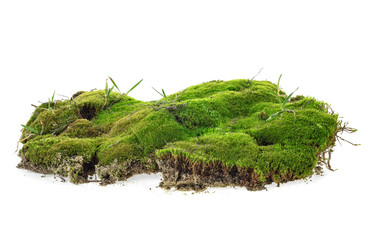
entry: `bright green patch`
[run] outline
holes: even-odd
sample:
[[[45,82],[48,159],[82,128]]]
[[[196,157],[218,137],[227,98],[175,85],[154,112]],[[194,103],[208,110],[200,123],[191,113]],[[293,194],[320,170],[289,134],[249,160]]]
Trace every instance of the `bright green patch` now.
[[[82,139],[76,138],[58,137],[50,135],[46,135],[44,136],[35,138],[31,141],[28,141],[23,147],[26,157],[34,164],[46,169],[51,169],[56,168],[67,158],[77,156],[82,156],[85,160],[87,162],[91,161],[95,153],[98,142],[98,140],[91,138]]]

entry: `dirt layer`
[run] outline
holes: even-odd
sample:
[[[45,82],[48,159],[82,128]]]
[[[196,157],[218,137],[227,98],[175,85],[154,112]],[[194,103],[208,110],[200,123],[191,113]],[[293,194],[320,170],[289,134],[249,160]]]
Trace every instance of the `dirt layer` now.
[[[33,164],[30,160],[26,158],[24,153],[19,152],[19,156],[21,157],[21,161],[17,166],[17,168],[22,169],[24,169],[39,173],[44,174],[53,174],[53,171],[49,169],[43,168],[41,166]]]
[[[205,163],[199,162],[194,163],[191,161],[180,156],[176,157],[169,154],[157,159],[157,161],[164,180],[160,183],[160,187],[167,189],[175,188],[179,190],[190,190],[201,191],[209,187],[215,187],[238,186],[244,187],[249,190],[254,191],[265,189],[265,185],[269,184],[276,180],[271,178],[275,173],[269,174],[265,179],[261,180],[260,176],[251,168],[243,168],[235,166],[229,167],[220,162]],[[291,173],[286,175],[282,175],[277,181],[278,184],[296,179]]]
[[[152,160],[148,160],[145,164],[137,160],[131,161],[127,161],[121,164],[116,161],[112,164],[107,166],[98,166],[98,159],[95,155],[91,162],[81,164],[79,174],[77,178],[72,179],[72,183],[79,183],[98,182],[102,185],[106,185],[115,183],[117,181],[121,181],[125,180],[134,175],[144,173],[149,174],[158,172],[158,167],[156,163]],[[24,169],[43,174],[52,174],[57,175],[61,177],[68,177],[72,178],[69,174],[65,172],[61,172],[54,168],[46,168],[35,164],[25,157],[25,154],[20,154],[21,162],[17,166],[17,168]],[[90,177],[95,175],[99,175],[99,179]],[[74,165],[69,167],[75,167]]]
[[[125,180],[134,175],[142,174],[146,174],[157,173],[158,169],[157,165],[153,160],[149,159],[146,163],[142,163],[142,162],[137,160],[127,161],[121,164],[115,161],[110,165],[106,166],[96,166],[96,174],[100,177],[100,181],[101,185],[105,185],[114,183],[117,181],[121,181]]]

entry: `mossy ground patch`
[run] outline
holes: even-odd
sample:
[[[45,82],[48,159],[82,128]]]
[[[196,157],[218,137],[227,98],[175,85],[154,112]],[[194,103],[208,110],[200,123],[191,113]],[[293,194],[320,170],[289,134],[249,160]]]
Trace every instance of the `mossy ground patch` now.
[[[112,92],[108,99],[104,97],[103,91],[78,92],[70,100],[56,101],[48,107],[46,103],[38,106],[26,126],[38,130],[38,135],[25,128],[22,133],[23,147],[20,151],[22,161],[19,166],[28,169],[70,177],[73,182],[87,182],[89,174],[98,173],[102,183],[111,183],[117,180],[123,180],[134,174],[160,171],[164,174],[161,186],[168,188],[174,187],[184,189],[201,189],[211,186],[220,186],[235,185],[244,186],[251,190],[263,189],[265,185],[273,182],[280,183],[311,176],[324,163],[329,166],[329,160],[324,156],[331,153],[338,133],[348,129],[330,109],[328,104],[310,97],[298,96],[290,99],[273,83],[266,81],[250,81],[245,78],[227,81],[213,81],[193,86],[158,101],[146,102],[140,101],[123,94]],[[269,119],[280,111],[279,116]],[[282,111],[284,107],[289,111]]]

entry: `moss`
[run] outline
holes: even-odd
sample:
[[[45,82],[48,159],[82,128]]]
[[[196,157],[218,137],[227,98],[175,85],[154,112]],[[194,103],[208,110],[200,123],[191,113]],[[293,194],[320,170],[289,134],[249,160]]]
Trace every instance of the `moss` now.
[[[177,121],[173,115],[169,113],[167,109],[163,109],[150,113],[148,116],[136,124],[133,128],[133,134],[136,138],[142,148],[144,153],[147,154],[152,153],[155,149],[163,147],[167,143],[185,139],[191,136],[191,132]]]
[[[174,100],[177,96],[177,101],[182,101],[186,100],[193,99],[207,98],[212,96],[217,93],[221,93],[225,92],[250,90],[250,84],[248,80],[242,79],[238,79],[229,81],[216,80],[196,85],[189,87],[183,91],[169,96],[169,100]],[[267,88],[276,90],[277,88],[275,85],[267,81],[253,81],[253,86],[252,90],[266,89]]]
[[[23,147],[25,151],[25,155],[29,160],[35,164],[40,165],[47,167],[51,167],[56,166],[59,164],[63,157],[82,156],[87,160],[91,160],[96,151],[96,140],[92,138],[93,139],[76,139],[64,137],[58,137],[47,135],[41,138],[37,138],[32,141],[27,142]],[[61,158],[57,157],[58,154],[60,154]]]
[[[161,157],[169,151],[172,155],[182,155],[190,159],[195,162],[200,161],[207,163],[211,162],[220,161],[224,162],[228,166],[232,166],[236,164],[244,166],[253,167],[255,166],[255,162],[258,154],[258,148],[255,140],[250,135],[242,133],[229,133],[217,134],[212,133],[212,134],[192,138],[186,141],[178,141],[170,144],[164,149],[158,150],[156,153],[158,157]]]
[[[105,95],[104,91],[100,90],[96,91],[85,92],[80,94],[76,97],[74,99],[75,104],[78,109],[78,111],[82,118],[85,118],[89,120],[93,119],[101,110],[104,110],[102,108],[107,106],[107,108],[113,104],[121,100],[121,95],[115,92],[111,93],[105,104]]]
[[[322,162],[321,155],[333,147],[336,139],[336,133],[342,129],[337,114],[330,113],[328,104],[311,97],[298,96],[291,98],[285,107],[290,112],[284,112],[272,120],[267,119],[273,114],[281,110],[281,104],[287,95],[281,91],[281,96],[277,96],[277,86],[267,81],[252,81],[252,86],[246,78],[227,81],[213,81],[193,86],[167,97],[169,101],[144,102],[113,92],[106,101],[103,91],[79,92],[73,96],[71,100],[57,101],[51,104],[45,103],[36,108],[27,125],[38,130],[41,134],[37,136],[24,128],[22,135],[24,145],[21,151],[23,158],[21,165],[28,168],[69,176],[75,182],[85,181],[90,173],[97,172],[104,183],[108,183],[124,179],[134,174],[159,170],[163,172],[163,187],[178,187],[197,189],[209,186],[240,185],[252,190],[260,189],[266,184],[273,182],[279,183],[311,176],[318,165]]]
[[[136,138],[132,135],[125,136],[120,136],[106,139],[100,147],[98,153],[99,165],[108,165],[116,160],[120,163],[130,160],[136,160],[142,158],[142,149],[139,145]]]
[[[73,138],[91,138],[100,136],[102,133],[99,131],[97,126],[94,126],[92,122],[86,119],[77,119],[77,120],[70,124],[66,130],[59,135],[61,136],[65,136]]]
[[[50,135],[46,135],[41,137],[38,137],[24,144],[22,151],[23,155],[21,166],[29,166],[31,163],[39,171],[48,173],[52,173],[70,177],[73,182],[85,181],[88,174],[94,167],[96,163],[95,155],[98,142],[97,140],[92,138],[78,139],[63,137],[57,137]]]
[[[189,130],[184,127],[174,120],[176,119],[165,109],[159,111],[149,110],[144,113],[141,113],[137,115],[138,119],[143,118],[139,121],[134,121],[136,118],[132,118],[135,124],[132,123],[128,116],[122,118],[117,124],[117,128],[121,131],[114,128],[111,131],[111,135],[115,135],[120,132],[120,135],[112,137],[106,140],[100,147],[98,155],[101,165],[111,164],[115,160],[122,162],[129,160],[140,160],[144,161],[153,153],[155,149],[163,147],[166,143],[187,138],[190,134]]]
[[[142,109],[147,108],[141,104],[143,104],[143,101],[139,101],[126,95],[121,95],[120,97],[113,101],[111,101],[106,105],[111,106],[104,110],[99,112],[93,120],[95,124],[104,124],[114,122],[120,119],[120,118],[139,110]],[[114,94],[111,96],[115,96],[115,92]],[[110,104],[113,103],[113,105]]]
[[[131,134],[132,132],[132,128],[135,124],[143,119],[149,114],[153,112],[155,110],[148,108],[146,108],[126,115],[115,122],[114,123],[109,133],[110,136],[116,136],[122,134]]]
[[[50,134],[57,135],[66,129],[71,122],[75,121],[78,117],[74,108],[70,105],[69,101],[58,101],[49,108],[48,109],[48,104],[44,103],[37,107],[33,114],[26,125],[38,130],[42,134]],[[22,138],[23,138],[30,133],[27,129],[23,129]]]

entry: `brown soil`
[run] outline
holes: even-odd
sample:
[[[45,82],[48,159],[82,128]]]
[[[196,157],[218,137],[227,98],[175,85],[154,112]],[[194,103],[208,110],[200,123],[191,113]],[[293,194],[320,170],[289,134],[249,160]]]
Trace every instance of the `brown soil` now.
[[[110,165],[106,166],[99,166],[97,157],[95,155],[90,163],[83,163],[81,166],[81,173],[78,178],[73,180],[74,183],[98,182],[102,185],[105,185],[115,183],[116,181],[120,181],[125,180],[132,176],[137,174],[150,173],[154,173],[158,172],[158,167],[153,160],[148,160],[146,164],[142,164],[142,162],[138,161],[128,161],[121,164],[116,161]],[[25,157],[25,154],[21,154],[21,162],[17,166],[17,168],[24,169],[43,174],[55,174],[61,177],[68,177],[67,174],[58,172],[56,168],[44,168],[38,165],[34,164]],[[89,176],[94,176],[92,175],[97,174],[100,176],[100,180],[93,180],[89,179]]]
[[[24,152],[22,155],[20,151],[19,154],[20,158],[21,156],[21,161],[17,166],[17,168],[24,169],[39,173],[46,174],[53,174],[53,171],[46,169],[45,169],[40,166],[36,165],[31,162],[26,158]]]
[[[96,171],[98,175],[99,175],[101,179],[100,183],[103,185],[114,183],[117,181],[121,181],[125,180],[134,175],[146,173],[154,173],[158,172],[158,167],[153,161],[149,159],[147,163],[143,164],[141,161],[135,160],[131,161],[127,161],[121,164],[115,161],[111,164],[107,166],[96,166]]]
[[[267,182],[265,183],[261,181],[259,176],[250,168],[228,167],[220,162],[209,163],[207,164],[199,162],[198,163],[194,163],[189,160],[182,157],[175,157],[168,154],[156,160],[162,173],[163,180],[160,184],[161,187],[168,189],[174,187],[179,190],[193,190],[200,191],[205,189],[208,187],[242,186],[243,186],[250,190],[262,190]]]

